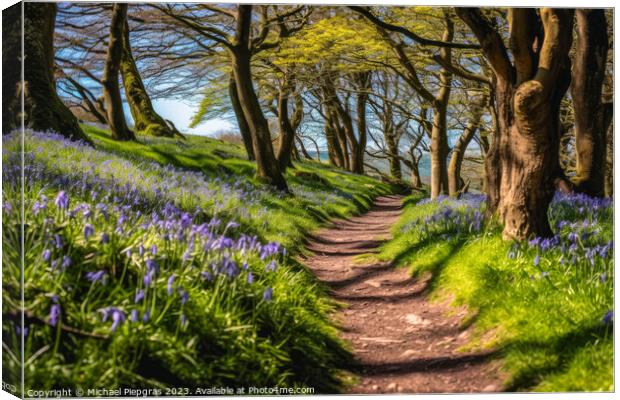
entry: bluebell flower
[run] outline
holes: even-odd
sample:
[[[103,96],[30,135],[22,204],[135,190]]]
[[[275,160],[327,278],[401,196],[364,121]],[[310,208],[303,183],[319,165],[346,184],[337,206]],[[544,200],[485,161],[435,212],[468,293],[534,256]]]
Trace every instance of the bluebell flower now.
[[[138,311],[134,309],[135,310],[132,310],[130,318],[131,322],[137,322],[138,320]]]
[[[61,308],[59,304],[55,303],[51,305],[48,321],[50,325],[55,327],[60,319],[61,312]]]
[[[49,262],[51,258],[51,251],[49,249],[45,249],[42,254],[42,257],[44,261]]]
[[[104,232],[101,237],[100,242],[100,243],[105,244],[109,243],[110,239],[109,234]]]
[[[55,234],[54,237],[55,247],[58,249],[60,249],[64,246],[62,238],[60,234]]]
[[[540,262],[540,256],[538,255],[536,255],[533,262],[534,264],[534,266],[538,266]]]
[[[180,289],[181,299],[181,304],[184,305],[188,301],[189,297],[189,293],[187,291],[181,290]]]
[[[175,275],[173,273],[169,278],[167,282],[167,292],[169,296],[172,295],[173,291],[173,283],[175,279]]]
[[[64,257],[63,255],[62,268],[64,269],[68,268],[71,264],[71,259],[70,257],[65,255]]]
[[[248,274],[247,278],[247,282],[250,284],[252,284],[254,280],[254,278],[252,273],[251,270]]]
[[[272,300],[272,296],[273,292],[272,288],[269,287],[264,291],[263,296],[263,300],[267,301],[271,301]]]
[[[103,284],[105,283],[106,273],[104,270],[98,270],[100,271],[86,273],[86,279],[93,283],[97,282],[101,282]]]
[[[57,196],[55,200],[55,205],[60,209],[67,209],[69,204],[69,197],[66,193],[65,191],[60,191]]]
[[[123,311],[115,307],[108,307],[101,310],[103,314],[103,318],[101,319],[105,322],[111,317],[113,323],[111,327],[111,332],[114,332],[119,326],[123,324],[126,318]]]
[[[144,290],[139,290],[136,294],[134,299],[134,303],[136,303],[136,304],[140,302],[144,299],[145,295],[145,294]]]
[[[604,316],[602,320],[602,321],[604,324],[608,324],[612,323],[614,318],[614,314],[613,310],[609,310]]]
[[[143,316],[143,322],[145,322],[145,323],[149,321],[150,317],[150,310],[146,310]]]
[[[86,224],[84,227],[84,238],[87,240],[93,235],[95,231],[93,226],[89,224]]]

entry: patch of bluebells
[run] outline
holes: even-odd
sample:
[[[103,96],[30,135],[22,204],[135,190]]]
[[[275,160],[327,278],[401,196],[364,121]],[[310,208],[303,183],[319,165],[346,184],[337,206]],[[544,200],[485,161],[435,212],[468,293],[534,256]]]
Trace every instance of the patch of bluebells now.
[[[554,236],[545,238],[536,237],[522,243],[514,243],[508,253],[508,259],[530,258],[533,267],[539,271],[537,275],[532,275],[530,279],[547,278],[554,288],[560,290],[561,282],[567,280],[570,275],[586,286],[579,285],[584,291],[589,287],[606,287],[605,293],[612,296],[614,245],[611,232],[613,221],[613,198],[594,198],[581,194],[556,193],[550,205],[549,214]],[[602,318],[603,323],[610,323],[613,317],[613,311],[608,311]],[[575,290],[575,286],[567,284],[571,292]]]
[[[417,219],[403,226],[401,231],[406,232],[415,230],[425,237],[438,237],[448,240],[472,234],[478,233],[483,229],[484,215],[484,206],[485,196],[478,194],[466,194],[458,198],[454,198],[442,195],[434,199],[427,198],[420,201],[418,205],[424,205],[433,204],[438,207],[432,214]]]
[[[109,155],[52,134],[28,133],[27,139],[81,151],[81,157],[49,160],[55,150],[27,152],[25,165],[26,217],[32,231],[39,231],[40,253],[34,256],[42,267],[37,269],[40,279],[56,281],[65,288],[64,296],[77,296],[63,301],[88,302],[98,299],[97,305],[85,304],[84,309],[91,309],[93,318],[107,325],[108,334],[112,334],[125,325],[148,324],[156,317],[159,321],[166,312],[177,317],[185,329],[191,321],[183,310],[192,299],[190,292],[242,284],[257,290],[257,298],[270,302],[275,295],[272,288],[264,284],[286,254],[286,249],[276,242],[262,243],[257,236],[239,232],[239,222],[216,216],[220,210],[232,208],[230,202],[252,206],[260,202],[261,191],[242,183],[226,181],[220,178],[209,180],[203,175],[153,163],[134,163],[118,158],[113,162],[101,158]],[[15,190],[20,186],[21,169],[15,155],[5,154],[9,157],[3,164],[4,183]],[[56,327],[62,316],[59,298],[55,296],[48,312],[48,324]],[[200,201],[189,209],[187,203],[180,204],[177,200],[190,195]],[[136,276],[137,287],[126,291],[126,276]],[[13,216],[11,207],[3,207],[5,219]],[[25,296],[38,296],[39,291]],[[90,261],[83,263],[86,255]],[[29,304],[36,304],[31,297]]]

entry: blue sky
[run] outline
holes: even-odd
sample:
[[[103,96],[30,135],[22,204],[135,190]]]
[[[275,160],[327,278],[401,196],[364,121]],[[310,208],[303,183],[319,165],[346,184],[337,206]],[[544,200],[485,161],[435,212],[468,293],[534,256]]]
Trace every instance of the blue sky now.
[[[189,128],[189,123],[197,108],[197,104],[194,105],[186,103],[180,100],[172,99],[153,100],[154,108],[161,116],[172,121],[180,132],[189,134],[211,136],[219,131],[226,130],[238,130],[228,120],[218,119],[209,120],[195,128]],[[130,114],[127,109],[128,117]]]

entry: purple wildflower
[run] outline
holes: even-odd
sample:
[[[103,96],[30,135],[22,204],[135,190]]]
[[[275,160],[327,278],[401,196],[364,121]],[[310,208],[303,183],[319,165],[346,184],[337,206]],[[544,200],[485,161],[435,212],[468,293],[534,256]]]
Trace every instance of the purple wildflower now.
[[[104,232],[101,237],[100,242],[102,244],[110,243],[109,242],[110,238],[108,234]]]
[[[55,205],[60,209],[67,209],[69,204],[69,197],[66,193],[65,191],[60,191],[57,196],[55,200]]]
[[[49,321],[50,326],[56,326],[60,318],[61,312],[61,308],[59,304],[55,303],[51,305],[48,322]]]
[[[70,257],[65,255],[64,257],[63,255],[62,268],[64,269],[68,268],[71,264],[71,259]]]
[[[100,271],[90,272],[86,273],[86,279],[93,283],[100,282],[103,284],[105,283],[106,272],[103,270],[98,270]]]
[[[167,282],[167,290],[168,296],[172,295],[173,291],[173,284],[175,279],[175,275],[173,273],[169,278]]]
[[[254,278],[252,272],[249,272],[247,278],[247,282],[250,284],[252,284],[254,280]]]
[[[49,262],[51,258],[51,251],[49,249],[45,249],[42,254],[42,257],[44,261]]]
[[[138,311],[134,309],[131,313],[130,320],[132,322],[137,322],[138,320]]]
[[[602,321],[604,324],[608,324],[612,323],[614,318],[614,314],[613,310],[609,310],[604,316],[602,320]]]
[[[136,303],[136,304],[143,300],[145,296],[145,294],[144,290],[141,290],[137,292],[134,299],[134,303]]]
[[[538,255],[536,255],[533,262],[534,264],[534,266],[538,266],[540,262],[540,256]]]
[[[263,294],[263,300],[267,301],[271,301],[272,299],[273,291],[270,287],[266,289]]]
[[[93,235],[95,231],[93,226],[89,224],[86,224],[84,227],[84,238],[87,240]]]
[[[57,249],[61,249],[63,247],[63,243],[62,238],[60,234],[55,234],[54,237],[55,246]]]

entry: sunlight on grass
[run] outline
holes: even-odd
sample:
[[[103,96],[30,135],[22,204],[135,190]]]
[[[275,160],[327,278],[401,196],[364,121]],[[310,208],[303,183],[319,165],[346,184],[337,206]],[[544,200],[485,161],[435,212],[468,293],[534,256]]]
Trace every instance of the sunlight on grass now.
[[[499,227],[491,224],[483,229],[477,226],[477,210],[485,206],[476,199],[427,201],[413,198],[393,232],[395,237],[383,246],[379,257],[384,260],[394,259],[398,265],[408,266],[414,276],[431,272],[432,297],[439,300],[451,298],[459,305],[466,305],[470,312],[469,322],[473,323],[476,336],[470,346],[494,347],[499,349],[510,377],[506,385],[509,390],[566,391],[613,391],[612,313],[613,303],[613,209],[611,200],[591,199],[581,195],[569,196],[558,195],[551,206],[550,217],[558,235],[551,239],[537,239],[521,244],[502,241]]]

